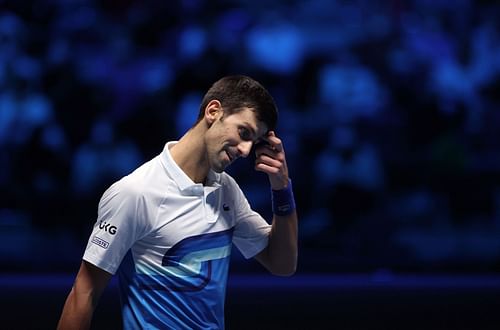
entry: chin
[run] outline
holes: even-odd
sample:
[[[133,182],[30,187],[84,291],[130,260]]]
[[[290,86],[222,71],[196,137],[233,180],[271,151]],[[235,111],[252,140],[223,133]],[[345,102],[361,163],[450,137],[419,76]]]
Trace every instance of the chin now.
[[[212,170],[217,173],[222,173],[225,169],[227,166],[223,165],[225,164],[220,163],[219,164],[215,164],[212,166],[211,167]]]
[[[212,170],[216,173],[221,173],[223,172],[225,168],[221,168],[217,167],[218,168],[212,168]]]

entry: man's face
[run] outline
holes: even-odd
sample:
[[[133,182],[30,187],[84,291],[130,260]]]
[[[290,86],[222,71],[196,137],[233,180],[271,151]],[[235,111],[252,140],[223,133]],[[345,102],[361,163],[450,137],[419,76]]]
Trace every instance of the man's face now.
[[[211,169],[218,173],[222,172],[225,168],[238,158],[248,156],[254,143],[259,141],[265,134],[268,130],[267,126],[262,122],[258,122],[253,111],[248,109],[229,115],[223,115],[222,110],[219,116],[213,123],[208,130],[205,136],[205,141],[207,148],[207,158]]]

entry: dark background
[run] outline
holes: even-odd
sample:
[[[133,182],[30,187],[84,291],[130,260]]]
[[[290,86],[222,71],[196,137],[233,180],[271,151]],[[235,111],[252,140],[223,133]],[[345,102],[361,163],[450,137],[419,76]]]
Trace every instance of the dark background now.
[[[53,328],[76,271],[96,216],[97,204],[104,190],[112,183],[161,151],[166,141],[177,139],[194,123],[203,94],[215,80],[230,74],[247,74],[258,80],[273,94],[281,111],[277,133],[284,141],[298,206],[300,255],[297,276],[281,281],[266,275],[254,261],[245,261],[235,249],[228,295],[228,327],[315,328],[321,318],[338,328],[471,328],[484,328],[500,324],[493,307],[500,304],[500,110],[500,6],[493,1],[444,0],[402,1],[265,1],[88,1],[80,0],[0,1],[0,278],[4,324],[17,321],[17,328]],[[271,215],[267,176],[253,171],[253,159],[241,160],[228,170],[239,182],[253,207],[269,219]],[[35,318],[22,318],[33,291],[37,293]],[[119,320],[117,309],[111,309],[112,320]],[[114,302],[114,286],[110,286],[109,301]]]

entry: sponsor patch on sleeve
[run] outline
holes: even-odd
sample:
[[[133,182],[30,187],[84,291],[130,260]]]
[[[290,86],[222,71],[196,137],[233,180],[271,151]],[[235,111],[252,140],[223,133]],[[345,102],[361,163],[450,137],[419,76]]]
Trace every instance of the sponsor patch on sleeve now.
[[[91,241],[93,243],[105,249],[107,249],[109,245],[110,244],[106,241],[96,236],[94,236]]]

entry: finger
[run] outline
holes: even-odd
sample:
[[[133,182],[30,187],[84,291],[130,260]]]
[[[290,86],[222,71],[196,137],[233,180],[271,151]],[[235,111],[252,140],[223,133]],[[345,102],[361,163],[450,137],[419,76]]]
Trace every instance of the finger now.
[[[283,151],[283,147],[281,139],[279,139],[276,135],[274,131],[270,131],[266,137],[264,137],[262,138],[270,144],[273,148],[279,152],[281,152]]]
[[[283,163],[283,162],[277,159],[272,158],[267,155],[264,154],[262,155],[256,159],[255,163],[258,164],[262,163],[263,164],[264,164],[278,168],[278,169],[282,167]]]
[[[271,146],[269,145],[263,145],[256,148],[255,153],[257,157],[258,157],[263,154],[267,154],[269,156],[273,158],[277,158],[279,154],[279,152]]]
[[[282,167],[285,162],[285,157],[283,153],[271,152],[267,151],[269,152],[263,152],[256,154],[255,162],[266,162],[274,166]]]
[[[255,170],[263,172],[267,174],[277,174],[279,171],[279,169],[275,167],[271,166],[268,165],[263,163],[260,163],[255,165]]]

